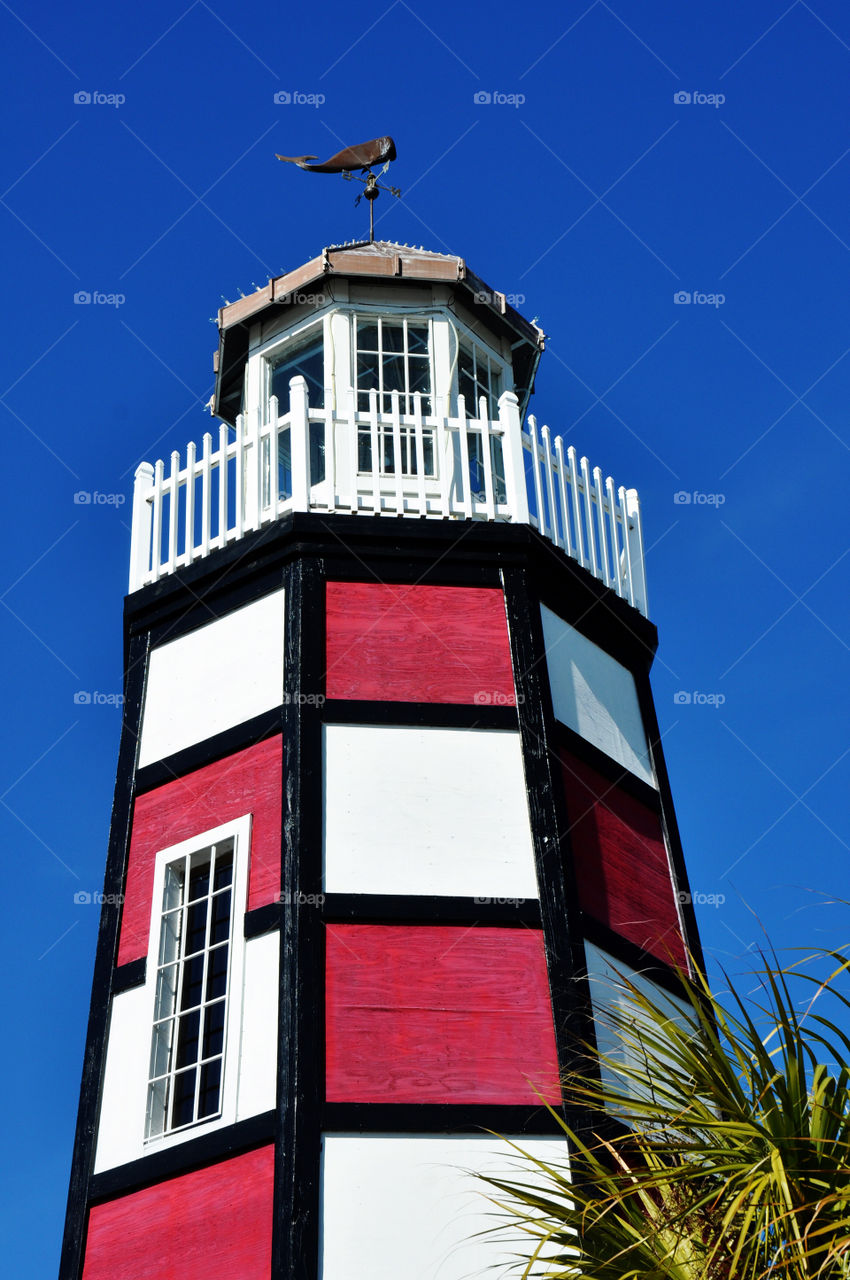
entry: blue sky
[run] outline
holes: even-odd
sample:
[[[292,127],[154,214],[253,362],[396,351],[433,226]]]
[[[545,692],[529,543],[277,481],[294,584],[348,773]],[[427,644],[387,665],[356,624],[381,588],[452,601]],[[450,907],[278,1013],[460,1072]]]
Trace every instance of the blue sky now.
[[[848,592],[850,173],[850,13],[838,0],[665,3],[660,0],[514,4],[391,3],[287,7],[249,0],[237,7],[153,2],[144,6],[1,6],[7,111],[0,211],[6,255],[1,421],[12,459],[4,499],[0,625],[6,675],[0,818],[11,892],[3,943],[7,976],[6,1133],[18,1175],[6,1190],[5,1254],[16,1278],[56,1274],[97,927],[97,908],[73,902],[102,883],[119,729],[122,595],[126,588],[132,470],[204,433],[218,305],[366,228],[351,186],[279,166],[273,152],[330,154],[341,145],[392,132],[399,150],[392,174],[404,198],[378,202],[378,235],[461,254],[492,287],[519,295],[550,336],[532,405],[539,418],[643,499],[651,612],[662,634],[653,684],[704,943],[712,959],[742,970],[764,927],[779,946],[844,942],[842,910],[823,902],[848,893]],[[78,492],[113,495],[112,501],[73,502]],[[113,299],[76,305],[78,290]],[[276,104],[279,93],[325,100]],[[107,698],[74,704],[80,690]]]

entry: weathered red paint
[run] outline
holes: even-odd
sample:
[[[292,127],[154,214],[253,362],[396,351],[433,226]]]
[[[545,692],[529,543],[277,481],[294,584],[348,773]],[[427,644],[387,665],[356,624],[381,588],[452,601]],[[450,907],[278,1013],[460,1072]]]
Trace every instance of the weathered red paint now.
[[[542,932],[529,929],[440,926],[329,925],[327,929],[326,1057],[328,1101],[522,1104],[538,1102],[535,1086],[557,1099],[556,1053]]]
[[[278,735],[142,795],[135,801],[132,833],[121,926],[118,961],[121,965],[143,956],[148,952],[155,856],[158,851],[248,813],[253,814],[248,900],[248,910],[274,901],[280,893],[280,868],[282,739]]]
[[[327,697],[341,699],[386,700],[493,705],[516,705],[505,610],[501,589],[331,582],[327,583]]]
[[[616,932],[666,963],[685,964],[686,958],[669,863],[660,821],[654,812],[567,752],[560,752],[570,827],[570,840],[575,863],[581,905],[583,909]]]
[[[159,1183],[92,1208],[89,1220],[83,1280],[256,1280],[269,1280],[271,1261],[274,1149],[269,1146]]]

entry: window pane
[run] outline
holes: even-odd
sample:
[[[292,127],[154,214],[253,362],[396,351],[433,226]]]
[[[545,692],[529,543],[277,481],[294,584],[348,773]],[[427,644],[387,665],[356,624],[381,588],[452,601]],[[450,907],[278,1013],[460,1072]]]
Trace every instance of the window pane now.
[[[146,1134],[150,1137],[161,1135],[165,1127],[167,1111],[167,1103],[169,1080],[160,1080],[149,1085],[146,1121]]]
[[[408,349],[411,354],[420,353],[428,354],[429,345],[428,338],[428,325],[422,325],[408,324]]]
[[[184,1010],[194,1007],[200,1003],[203,983],[204,954],[200,953],[190,960],[186,961],[184,965],[180,1007]]]
[[[172,964],[160,971],[157,976],[157,986],[155,1008],[155,1016],[157,1020],[168,1016],[175,1010],[179,965]]]
[[[208,1058],[222,1053],[223,1046],[223,1040],[225,1009],[224,999],[207,1006],[205,1014],[202,1057]]]
[[[370,354],[362,355],[358,356],[357,367],[357,379],[358,391],[367,392],[372,389],[379,390],[378,356]],[[368,409],[369,400],[367,394],[363,408]]]
[[[372,459],[371,436],[368,430],[361,430],[358,433],[358,469],[362,472],[366,471],[371,472],[372,468]]]
[[[290,379],[299,375],[306,379],[308,387],[308,403],[314,407],[324,407],[324,355],[323,338],[319,336],[285,354],[274,363],[272,370],[270,395],[277,396],[281,412],[286,413],[290,407]]]
[[[164,883],[162,911],[166,912],[175,908],[183,902],[183,869],[182,864],[175,864],[167,866]]]
[[[226,983],[229,947],[225,944],[210,951],[208,966],[206,999],[210,1000],[224,995],[226,990]]]
[[[190,873],[189,901],[193,901],[204,896],[209,892],[209,863],[207,863],[193,867]]]
[[[359,320],[357,326],[357,343],[358,351],[367,351],[376,352],[379,350],[378,339],[378,325],[376,321],[363,320]]]
[[[384,356],[383,363],[383,391],[388,392],[394,390],[405,391],[405,363],[403,355]]]
[[[169,1020],[155,1026],[152,1042],[149,1077],[153,1078],[164,1075],[170,1069],[171,1043],[174,1024],[173,1020]]]
[[[193,1064],[197,1061],[200,1026],[200,1010],[196,1010],[191,1013],[183,1015],[179,1018],[177,1041],[176,1065],[178,1069]]]
[[[403,353],[404,349],[404,324],[385,321],[382,324],[382,344],[384,353]]]
[[[219,1108],[221,1073],[221,1059],[219,1058],[201,1067],[201,1075],[199,1095],[199,1106],[198,1110],[199,1118],[209,1116],[218,1112]]]
[[[193,904],[188,908],[187,915],[185,954],[190,955],[203,949],[205,945],[206,937],[207,898]]]
[[[233,871],[232,858],[232,852],[219,850],[216,855],[214,881],[214,890],[218,890],[232,883],[232,875]]]
[[[163,917],[160,941],[160,948],[158,962],[160,966],[173,962],[178,958],[183,914],[182,910],[178,909]]]
[[[175,1128],[192,1122],[194,1118],[194,1098],[196,1074],[196,1069],[192,1068],[176,1075],[174,1079],[174,1089],[172,1106],[171,1127]]]
[[[323,482],[325,478],[325,432],[324,423],[311,422],[309,426],[310,454],[310,476],[311,484],[317,484]]]
[[[410,391],[430,392],[431,388],[430,381],[430,361],[426,358],[411,358],[409,362],[410,382]]]
[[[474,412],[475,404],[475,385],[471,377],[464,371],[459,372],[459,392],[465,399],[466,410],[469,415]]]
[[[210,945],[225,941],[229,936],[231,897],[230,890],[226,890],[214,896],[213,901],[210,936]]]

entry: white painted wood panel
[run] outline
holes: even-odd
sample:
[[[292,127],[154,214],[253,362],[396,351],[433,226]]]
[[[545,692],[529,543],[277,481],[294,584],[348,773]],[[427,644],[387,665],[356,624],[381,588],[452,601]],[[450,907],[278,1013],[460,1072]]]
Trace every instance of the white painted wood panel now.
[[[246,942],[243,977],[242,1019],[238,1078],[237,1121],[261,1114],[275,1107],[277,1062],[279,971],[279,933],[276,931]]]
[[[520,1274],[508,1268],[513,1254],[528,1247],[516,1230],[491,1233],[503,1219],[487,1199],[487,1188],[473,1176],[477,1172],[510,1177],[520,1171],[528,1183],[535,1177],[527,1162],[519,1161],[505,1141],[487,1136],[396,1135],[333,1135],[326,1135],[323,1143],[321,1280],[445,1280],[470,1280],[481,1277],[497,1280]],[[521,1137],[512,1139],[521,1149],[544,1162],[567,1164],[566,1143],[559,1138]],[[543,1264],[529,1274],[538,1278],[547,1274]]]
[[[283,696],[283,649],[284,593],[281,589],[205,625],[183,637],[155,648],[150,656],[139,758],[140,767],[201,741],[280,704]]]
[[[656,785],[648,753],[646,737],[633,676],[625,667],[544,606],[540,607],[554,712],[557,718],[650,785]]]
[[[519,735],[512,732],[405,727],[329,725],[324,730],[325,774],[324,806],[325,888],[331,892],[535,899],[537,890]]]

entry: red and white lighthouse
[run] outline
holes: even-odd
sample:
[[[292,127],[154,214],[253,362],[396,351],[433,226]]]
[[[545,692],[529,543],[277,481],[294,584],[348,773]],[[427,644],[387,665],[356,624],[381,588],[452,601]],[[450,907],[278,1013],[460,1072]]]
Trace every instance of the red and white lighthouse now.
[[[545,337],[455,256],[382,242],[334,248],[219,312],[214,436],[137,473],[126,628],[125,710],[60,1280],[454,1280],[496,1274],[506,1255],[473,1172],[505,1170],[499,1132],[549,1159],[568,1155],[540,1095],[558,1100],[557,1077],[592,1030],[612,965],[668,988],[696,937],[648,677],[657,639],[647,608],[638,500],[525,415]]]

